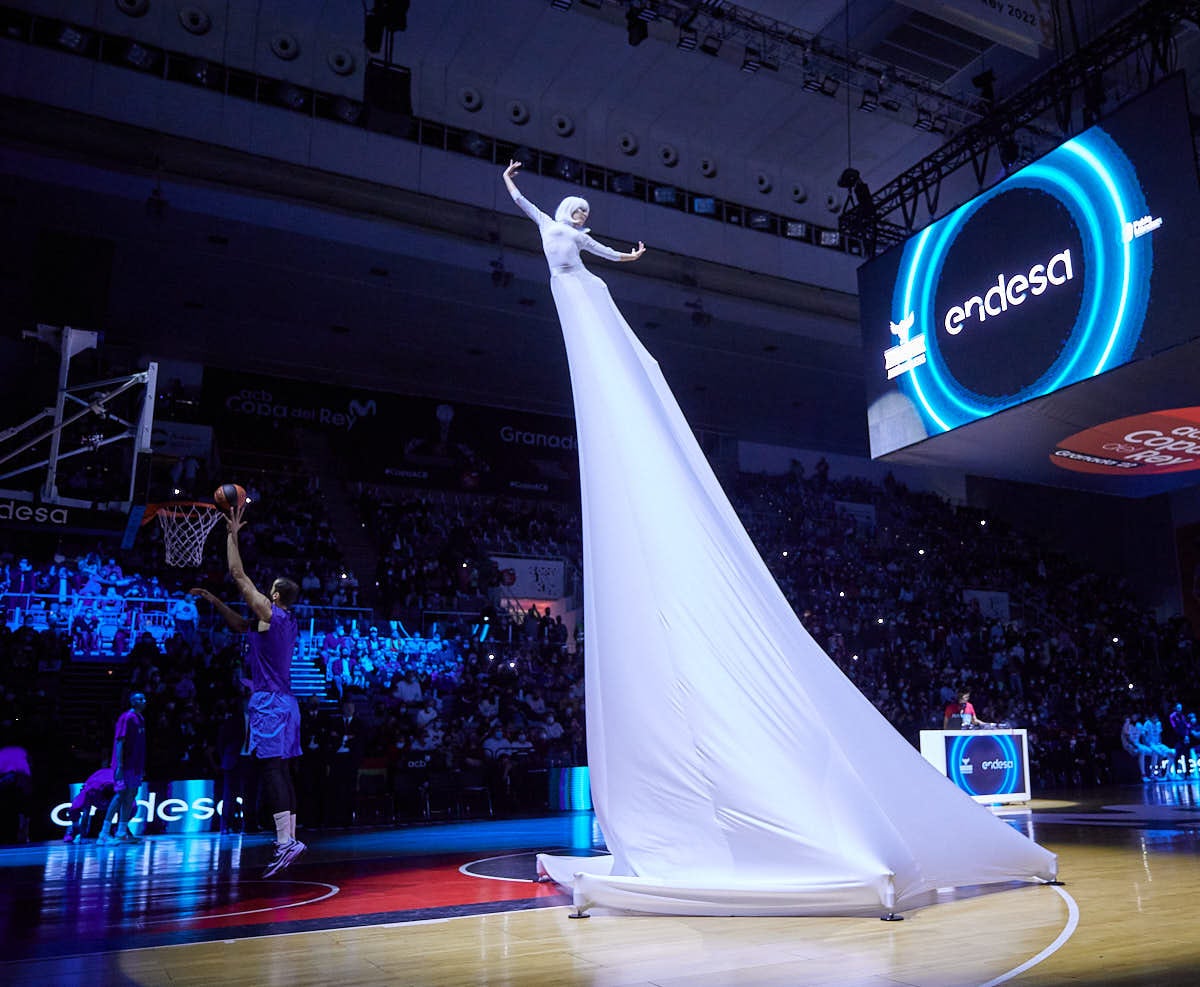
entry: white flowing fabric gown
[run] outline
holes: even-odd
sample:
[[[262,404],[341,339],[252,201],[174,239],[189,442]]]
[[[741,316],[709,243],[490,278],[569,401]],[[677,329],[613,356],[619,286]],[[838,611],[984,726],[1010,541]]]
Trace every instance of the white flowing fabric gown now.
[[[961,792],[917,753],[854,687],[803,628],[734,513],[653,359],[634,336],[599,278],[582,268],[580,249],[614,260],[622,256],[571,225],[551,219],[518,195],[516,202],[540,227],[570,365],[581,472],[586,623],[586,720],[593,802],[611,856],[578,858],[538,855],[539,870],[573,891],[576,907],[697,915],[883,914],[925,902],[937,888],[1056,877],[1056,858]]]

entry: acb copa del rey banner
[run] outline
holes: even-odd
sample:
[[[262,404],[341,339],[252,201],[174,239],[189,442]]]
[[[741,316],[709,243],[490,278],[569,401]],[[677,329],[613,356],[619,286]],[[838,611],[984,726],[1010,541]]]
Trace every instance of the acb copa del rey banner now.
[[[327,437],[350,478],[373,482],[392,482],[400,485],[572,500],[578,497],[578,465],[574,424],[572,419],[251,374],[206,368],[203,381],[202,407],[219,434],[235,430],[244,435],[256,435],[266,442],[297,429],[318,432]]]

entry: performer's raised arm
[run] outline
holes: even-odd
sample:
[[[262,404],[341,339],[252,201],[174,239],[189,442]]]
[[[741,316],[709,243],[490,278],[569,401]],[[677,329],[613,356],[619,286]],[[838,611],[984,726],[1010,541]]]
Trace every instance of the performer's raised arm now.
[[[514,201],[521,198],[521,194],[515,183],[515,176],[521,167],[521,162],[515,160],[511,160],[503,173],[503,180],[510,194]]]
[[[503,180],[514,202],[527,216],[541,227],[544,222],[550,222],[549,218],[523,196],[517,187],[514,179],[521,166],[521,162],[512,159],[503,173]]]
[[[588,235],[586,224],[590,209],[586,200],[577,196],[567,196],[559,205],[553,218],[544,213],[526,199],[516,185],[515,178],[522,166],[520,161],[511,160],[502,173],[503,180],[515,204],[538,225],[543,238],[543,246],[552,269],[559,272],[579,266],[578,251],[584,250],[614,262],[625,262],[637,260],[644,254],[646,247],[641,241],[626,254],[600,243]],[[562,237],[563,226],[573,229],[573,236],[565,241]]]

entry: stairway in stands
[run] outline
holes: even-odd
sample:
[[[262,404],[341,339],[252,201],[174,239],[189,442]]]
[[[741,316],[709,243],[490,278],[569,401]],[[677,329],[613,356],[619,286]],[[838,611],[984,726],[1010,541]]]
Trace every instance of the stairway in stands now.
[[[329,699],[324,673],[319,663],[320,635],[310,638],[302,632],[291,661],[292,693],[301,698],[316,694],[323,702]]]
[[[126,708],[124,702],[129,680],[129,669],[122,663],[76,661],[63,667],[59,689],[60,699],[58,732],[64,736],[80,736],[88,721],[99,717],[111,731],[110,720],[115,722],[116,716]]]
[[[378,548],[365,527],[344,481],[344,467],[337,458],[326,435],[316,432],[307,432],[297,438],[300,455],[308,471],[319,478],[323,497],[323,505],[330,529],[347,567],[353,572],[359,584],[358,606],[370,606],[374,601],[375,580],[378,566]]]

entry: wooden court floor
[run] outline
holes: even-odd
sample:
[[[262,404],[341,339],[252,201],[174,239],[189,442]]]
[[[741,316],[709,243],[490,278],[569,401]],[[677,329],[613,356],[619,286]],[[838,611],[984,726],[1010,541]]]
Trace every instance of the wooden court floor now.
[[[522,880],[478,880],[496,892],[478,896],[486,911],[470,905],[436,912],[408,910],[381,922],[377,906],[358,921],[342,916],[333,928],[297,928],[299,909],[226,938],[138,948],[114,932],[114,948],[72,953],[69,944],[59,944],[58,955],[17,959],[0,965],[0,984],[316,985],[644,985],[704,987],[723,985],[955,985],[1194,985],[1200,982],[1200,818],[1196,783],[1108,790],[1087,799],[1040,800],[1009,820],[1058,854],[1065,887],[1019,886],[998,891],[966,890],[890,924],[873,919],[685,918],[600,915],[573,921],[570,907],[553,890],[538,897]],[[386,840],[377,836],[375,848],[346,843],[333,859],[298,868],[297,879],[334,881],[350,865],[361,876],[385,866]],[[525,858],[519,834],[501,841],[481,823],[480,857],[492,842],[493,860]],[[437,897],[439,857],[413,856],[432,899]],[[420,882],[406,890],[420,898]],[[469,877],[454,866],[455,880]]]

